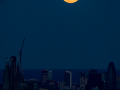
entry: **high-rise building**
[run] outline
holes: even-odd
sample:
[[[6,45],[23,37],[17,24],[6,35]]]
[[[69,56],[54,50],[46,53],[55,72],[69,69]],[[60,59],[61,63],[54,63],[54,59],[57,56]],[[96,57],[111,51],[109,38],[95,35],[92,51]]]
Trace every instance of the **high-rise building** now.
[[[9,88],[9,62],[10,61],[6,62],[4,73],[3,78],[3,90],[8,90]]]
[[[106,77],[107,73],[105,72],[103,73],[102,74],[102,81],[106,82]]]
[[[80,88],[81,90],[85,90],[86,84],[87,86],[88,78],[88,73],[80,73]]]
[[[115,67],[113,62],[110,62],[108,66],[107,75],[107,81],[106,79],[107,83],[107,90],[116,90],[116,72]]]
[[[89,77],[88,81],[89,89],[90,90],[95,87],[98,87],[102,79],[102,78],[101,74],[99,74],[97,73],[97,69],[90,69],[89,72]]]
[[[17,72],[15,67],[14,70],[14,80],[13,85],[14,83],[13,87],[14,85],[14,90],[17,90],[18,83]]]
[[[64,74],[64,78],[65,86],[71,87],[72,85],[72,72],[70,71],[65,71]]]
[[[11,56],[10,60],[10,68],[9,65],[9,61],[7,62],[6,63],[3,77],[3,90],[7,90],[6,89],[8,90],[7,88],[9,87],[9,90],[15,90],[20,90],[20,85],[22,79],[23,82],[24,78],[24,77],[22,73],[21,72],[22,76],[22,78],[20,81],[20,74],[19,70],[20,72],[19,67],[19,60],[17,66],[16,64],[16,56]],[[7,57],[6,58],[7,60]]]
[[[106,89],[106,80],[107,72],[103,72],[105,73],[102,73],[102,75],[103,87],[104,90]]]
[[[10,90],[14,90],[14,72],[17,73],[13,70],[16,68],[16,56],[11,56],[10,71]]]
[[[52,70],[49,69],[48,72],[48,80],[52,80]]]
[[[42,70],[41,81],[43,86],[45,83],[48,79],[48,71],[46,70]]]

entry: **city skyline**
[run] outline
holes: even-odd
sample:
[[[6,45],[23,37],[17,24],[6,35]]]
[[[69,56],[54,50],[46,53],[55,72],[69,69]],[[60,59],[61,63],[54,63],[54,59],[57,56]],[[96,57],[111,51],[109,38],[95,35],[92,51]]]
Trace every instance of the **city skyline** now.
[[[0,3],[0,12],[3,14],[0,14],[0,61],[1,61],[0,65],[0,69],[4,69],[6,61],[6,57],[10,58],[11,56],[15,56],[20,59],[19,50],[22,46],[23,39],[25,38],[24,46],[23,47],[21,60],[22,68],[27,69],[84,69],[107,69],[109,62],[113,62],[116,69],[120,69],[120,12],[120,0],[112,1],[104,1],[98,0],[100,1],[92,0],[79,0],[75,3],[71,4],[67,3],[62,0],[25,0],[27,1],[21,0],[3,0]]]
[[[45,88],[49,90],[53,90],[54,87],[54,90],[61,90],[60,88],[66,89],[72,88],[72,90],[77,90],[74,88],[78,88],[80,90],[91,90],[99,88],[98,90],[119,90],[120,79],[120,76],[116,76],[116,70],[113,62],[111,62],[109,63],[107,72],[98,73],[98,70],[96,69],[89,69],[89,73],[79,73],[79,79],[78,79],[80,83],[79,84],[72,84],[73,76],[72,77],[72,72],[70,70],[66,71],[64,71],[64,81],[60,82],[56,81],[57,80],[52,79],[52,70],[42,70],[41,73],[41,81],[40,83],[38,79],[32,79],[32,78],[27,81],[28,80],[24,79],[24,74],[22,74],[22,77],[20,81],[19,80],[19,69],[21,69],[17,67],[19,67],[19,64],[16,64],[16,58],[15,56],[11,56],[11,60],[10,62],[11,64],[9,66],[8,62],[6,62],[4,71],[3,80],[3,84],[0,84],[0,90],[20,90],[22,89],[27,90],[27,87],[29,87],[29,89],[28,90],[30,90],[34,88],[34,90],[39,90],[41,88]],[[1,89],[2,88],[4,89]]]

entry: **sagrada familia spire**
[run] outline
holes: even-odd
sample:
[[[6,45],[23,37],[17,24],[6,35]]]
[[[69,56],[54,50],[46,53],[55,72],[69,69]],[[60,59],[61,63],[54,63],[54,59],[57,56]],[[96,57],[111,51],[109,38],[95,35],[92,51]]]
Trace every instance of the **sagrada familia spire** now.
[[[8,62],[6,62],[5,69],[4,69],[3,84],[3,90],[20,90],[20,82],[23,81],[24,81],[24,77],[22,73],[21,71],[20,73],[19,64],[19,60],[18,58],[16,62],[16,56],[11,56],[10,61],[10,68],[9,65],[9,60],[6,56],[6,59],[8,59]],[[16,64],[17,61],[17,66]]]

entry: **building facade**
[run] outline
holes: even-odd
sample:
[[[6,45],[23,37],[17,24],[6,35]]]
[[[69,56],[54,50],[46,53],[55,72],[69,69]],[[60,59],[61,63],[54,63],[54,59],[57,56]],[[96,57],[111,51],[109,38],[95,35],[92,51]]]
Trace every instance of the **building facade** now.
[[[103,88],[103,90],[106,90],[106,84],[107,72],[103,72],[102,75]]]
[[[100,85],[102,80],[102,75],[98,73],[97,73],[97,69],[91,69],[89,70],[89,79],[88,79],[88,86],[89,86],[89,90],[91,90],[92,88],[98,87],[101,88],[101,85]],[[99,87],[100,86],[100,87]]]
[[[41,77],[41,81],[43,86],[48,79],[48,70],[42,70]]]
[[[49,69],[48,72],[48,80],[52,80],[52,70]]]
[[[108,66],[107,75],[107,81],[106,79],[107,83],[107,90],[116,90],[116,72],[115,67],[113,62],[110,62]]]
[[[64,74],[64,78],[65,86],[71,87],[72,85],[72,72],[70,71],[65,71]]]
[[[81,90],[85,90],[85,86],[87,85],[88,81],[88,73],[80,73],[80,88]]]
[[[20,90],[20,83],[21,83],[20,79],[19,75],[20,77],[19,73],[20,75],[19,70],[19,61],[17,66],[16,64],[16,56],[11,56],[10,60],[10,68],[9,65],[9,61],[7,62],[6,63],[3,77],[3,90]],[[24,76],[22,74],[22,82],[24,80]]]
[[[8,90],[9,88],[9,62],[10,61],[6,62],[5,69],[4,69],[3,82],[3,90]]]

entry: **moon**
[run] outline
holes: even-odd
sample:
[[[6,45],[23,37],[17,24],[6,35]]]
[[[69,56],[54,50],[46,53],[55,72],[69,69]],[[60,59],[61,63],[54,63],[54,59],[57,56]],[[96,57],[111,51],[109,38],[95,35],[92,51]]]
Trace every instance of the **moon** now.
[[[65,2],[70,3],[74,3],[78,1],[79,0],[64,0]]]

